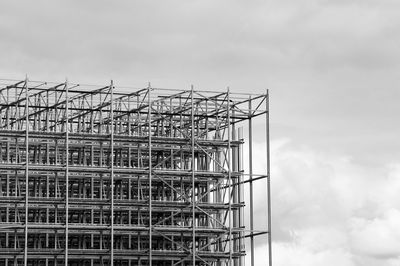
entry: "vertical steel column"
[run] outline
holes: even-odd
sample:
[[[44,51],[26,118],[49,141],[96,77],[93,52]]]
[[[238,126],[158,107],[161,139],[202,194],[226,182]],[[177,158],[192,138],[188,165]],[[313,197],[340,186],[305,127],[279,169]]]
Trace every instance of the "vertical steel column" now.
[[[230,154],[231,162],[231,172],[239,172],[239,168],[238,161],[239,160],[238,153],[239,147],[231,147],[232,150]],[[232,204],[237,204],[238,200],[238,192],[240,184],[240,177],[236,178],[232,181],[231,185],[232,189]],[[231,141],[237,141],[238,138],[235,125],[235,121],[234,117],[235,115],[235,111],[233,108],[232,112],[231,123],[232,123],[231,130]],[[239,227],[238,212],[240,210],[235,208],[232,212],[232,224],[233,228]],[[232,246],[233,244],[233,251],[237,251],[238,242],[240,242],[240,233],[235,232],[233,235]],[[238,266],[238,259],[234,258],[233,261],[233,266]]]
[[[272,248],[271,227],[271,199],[270,178],[270,147],[269,120],[269,92],[268,89],[265,97],[266,103],[266,142],[267,148],[266,146],[267,158],[267,193],[268,197],[267,201],[268,211],[268,244],[269,262],[269,266],[272,266]]]
[[[151,87],[149,83],[147,97],[148,95],[148,142],[149,171],[148,178],[149,176],[149,261],[148,266],[152,266],[152,153],[151,144],[152,146],[151,137]]]
[[[243,145],[244,144],[240,143],[238,149],[238,171],[242,173],[239,177],[238,186],[238,199],[240,205],[244,200],[244,188],[243,163]],[[238,211],[239,215],[239,228],[243,228],[245,227],[244,220],[244,208],[240,207]],[[244,245],[245,236],[244,238],[245,233],[243,231],[239,233],[239,251],[242,252]],[[238,140],[241,141],[243,140],[243,128],[239,126],[238,131]],[[243,257],[239,259],[240,263],[239,264],[240,266],[244,266],[245,262],[245,258]]]
[[[252,125],[252,100],[250,95],[249,104],[249,117],[248,121],[249,129],[249,175],[250,183],[249,181],[250,207],[250,250],[251,262],[251,266],[255,266],[254,255],[254,211],[253,190],[253,160],[252,156],[253,152],[253,146]]]
[[[68,238],[69,230],[68,226],[69,220],[69,130],[69,105],[68,84],[68,80],[66,80],[65,85],[66,100],[65,105],[65,161],[65,196],[65,266],[68,266]]]
[[[10,97],[9,93],[10,89],[8,87],[6,90],[6,100],[7,104],[6,119],[6,128],[7,130],[10,129],[10,122],[9,124],[10,120],[10,100],[9,96]]]
[[[114,105],[113,98],[113,88],[114,90],[113,80],[111,80],[110,91],[111,89],[110,98],[110,146],[111,144],[110,153],[110,165],[111,171],[110,169],[111,189],[111,206],[110,213],[111,211],[111,216],[110,227],[111,225],[110,234],[110,241],[111,239],[110,248],[110,265],[113,266],[114,264],[114,209],[114,115],[113,110],[114,108],[113,103]]]
[[[25,103],[26,112],[26,116],[25,147],[26,151],[25,158],[25,227],[24,252],[24,265],[27,266],[28,246],[28,207],[29,185],[29,133],[29,96],[28,79],[26,76],[25,82],[26,104]]]
[[[192,175],[192,265],[194,266],[196,261],[195,255],[196,253],[196,247],[195,236],[196,232],[195,227],[195,166],[195,157],[194,150],[195,140],[194,119],[194,107],[193,103],[194,99],[193,95],[194,93],[193,85],[191,85],[191,138],[191,157],[192,161],[191,165]]]
[[[227,153],[228,181],[228,209],[229,231],[229,265],[231,266],[232,264],[232,217],[232,190],[231,163],[231,132],[230,119],[231,121],[230,112],[230,93],[229,88],[228,86],[227,93],[227,116],[228,142]]]

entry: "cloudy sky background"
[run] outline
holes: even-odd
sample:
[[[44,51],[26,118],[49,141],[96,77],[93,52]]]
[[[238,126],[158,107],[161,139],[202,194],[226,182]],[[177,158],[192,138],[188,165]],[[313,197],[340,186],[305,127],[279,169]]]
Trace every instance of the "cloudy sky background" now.
[[[0,1],[0,78],[23,79],[26,73],[33,80],[63,81],[66,77],[75,83],[107,84],[112,77],[118,85],[145,86],[149,80],[156,87],[187,89],[192,84],[199,89],[223,90],[228,86],[235,92],[264,93],[267,87],[271,91],[271,117],[274,254],[274,265],[400,265],[400,145],[399,106],[400,94],[400,2],[396,0],[349,0],[211,1],[93,1]],[[264,253],[264,247],[258,246],[259,254]]]

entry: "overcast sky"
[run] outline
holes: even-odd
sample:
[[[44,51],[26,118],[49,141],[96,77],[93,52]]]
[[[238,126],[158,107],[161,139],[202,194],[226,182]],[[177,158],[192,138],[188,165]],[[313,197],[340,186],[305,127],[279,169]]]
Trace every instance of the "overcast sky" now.
[[[229,85],[231,91],[262,93],[269,88],[271,96],[272,172],[274,223],[274,265],[400,265],[400,140],[399,114],[400,110],[400,2],[396,0],[352,0],[206,1],[0,1],[0,77],[23,79],[26,73],[33,80],[63,81],[66,77],[76,83],[107,84],[111,78],[119,85],[144,86],[150,81],[152,86],[185,89],[194,84],[195,88],[223,90]]]

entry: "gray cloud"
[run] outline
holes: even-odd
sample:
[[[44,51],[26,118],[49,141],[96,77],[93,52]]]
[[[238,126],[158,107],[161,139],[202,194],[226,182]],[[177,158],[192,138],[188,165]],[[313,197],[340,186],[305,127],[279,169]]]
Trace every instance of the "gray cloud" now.
[[[382,188],[381,184],[394,182],[385,171],[390,163],[396,164],[400,155],[399,128],[396,123],[399,112],[400,33],[399,2],[394,0],[375,0],[251,1],[115,1],[111,4],[107,1],[42,1],[0,1],[0,75],[4,78],[22,78],[27,74],[33,79],[58,81],[67,78],[78,83],[108,83],[112,77],[118,85],[145,86],[148,81],[158,87],[187,88],[192,84],[197,88],[222,90],[229,86],[234,91],[264,93],[266,88],[271,89],[271,130],[273,139],[285,137],[291,140],[291,150],[279,150],[274,159],[276,175],[283,179],[275,182],[274,200],[276,240],[281,241],[277,249],[319,261],[340,256],[342,265],[373,265],[382,259],[353,243],[363,242],[364,231],[351,231],[343,221],[358,217],[360,223],[375,219],[384,229],[391,218],[388,212],[397,198],[389,188]],[[333,237],[338,231],[341,236],[335,247],[323,245],[317,251],[309,248],[306,239],[311,239],[315,232],[325,232]],[[378,202],[365,193],[374,189],[376,184],[388,199]],[[343,244],[343,238],[354,236],[352,244]],[[393,258],[384,262],[394,266],[397,259]],[[362,187],[364,176],[370,186]],[[297,178],[299,171],[304,171],[302,180]],[[354,194],[349,188],[360,187]],[[316,151],[323,151],[322,161]],[[294,242],[295,230],[298,242]],[[313,226],[317,231],[308,231]]]

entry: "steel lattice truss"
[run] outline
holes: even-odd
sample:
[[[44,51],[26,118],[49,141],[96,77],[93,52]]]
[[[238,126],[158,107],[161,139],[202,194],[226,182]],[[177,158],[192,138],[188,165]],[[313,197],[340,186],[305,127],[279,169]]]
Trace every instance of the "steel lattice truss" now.
[[[237,126],[246,121],[251,121],[255,116],[265,115],[268,124],[268,95],[249,95],[218,92],[189,90],[183,91],[149,88],[140,89],[116,88],[111,81],[109,85],[96,87],[65,82],[58,84],[26,81],[1,80],[0,97],[0,265],[219,265],[244,265],[245,238],[251,238],[251,253],[254,253],[254,236],[268,232],[256,232],[251,224],[249,229],[244,226],[244,192],[243,184],[262,178],[269,178],[269,166],[263,177],[246,174],[243,168],[243,135]]]

